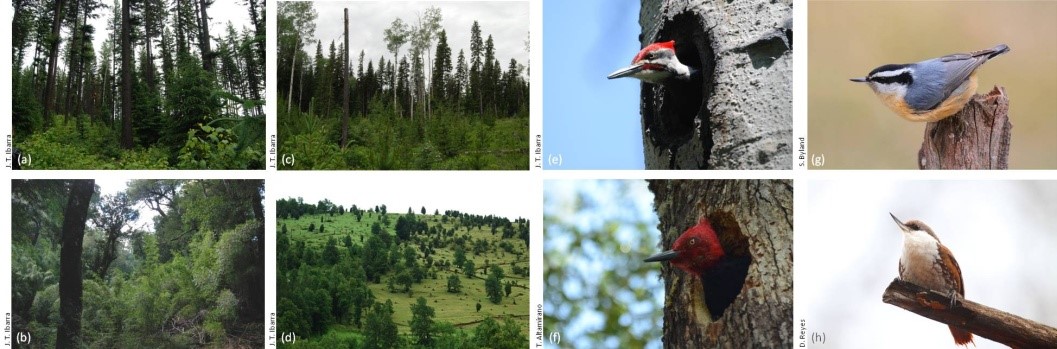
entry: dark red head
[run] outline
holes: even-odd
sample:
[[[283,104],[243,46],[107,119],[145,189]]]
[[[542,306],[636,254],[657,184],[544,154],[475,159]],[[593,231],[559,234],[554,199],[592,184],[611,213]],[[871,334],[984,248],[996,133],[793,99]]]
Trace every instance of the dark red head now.
[[[725,253],[713,228],[707,219],[701,218],[696,225],[686,230],[674,243],[671,250],[662,252],[645,259],[646,262],[668,261],[672,265],[694,275],[698,275],[714,266],[724,258]]]

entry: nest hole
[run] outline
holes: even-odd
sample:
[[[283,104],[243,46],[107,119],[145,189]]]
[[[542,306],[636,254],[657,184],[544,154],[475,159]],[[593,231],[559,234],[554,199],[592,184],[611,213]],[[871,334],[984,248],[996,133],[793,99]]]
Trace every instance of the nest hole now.
[[[689,80],[677,80],[662,86],[643,84],[643,117],[652,142],[664,149],[673,151],[694,138],[695,134],[700,134],[701,147],[704,152],[702,168],[706,168],[713,144],[711,115],[707,107],[707,101],[711,97],[715,67],[715,59],[710,39],[704,27],[700,17],[691,12],[684,12],[665,21],[652,42],[675,40],[676,55],[680,62],[697,71]]]

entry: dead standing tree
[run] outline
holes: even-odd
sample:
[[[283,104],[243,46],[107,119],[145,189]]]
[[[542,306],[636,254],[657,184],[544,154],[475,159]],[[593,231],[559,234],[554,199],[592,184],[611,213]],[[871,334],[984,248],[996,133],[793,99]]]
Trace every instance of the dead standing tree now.
[[[642,127],[646,169],[790,169],[792,164],[792,78],[791,1],[717,1],[701,2],[642,0],[640,18],[642,29],[639,40],[643,46],[660,41],[675,40],[677,56],[681,62],[700,70],[700,82],[674,88],[643,84],[641,98]]]
[[[692,226],[700,216],[710,220],[727,255],[738,256],[750,255],[752,259],[742,290],[718,320],[712,321],[705,309],[702,284],[699,278],[665,264],[661,271],[665,282],[665,297],[663,341],[665,348],[733,348],[792,347],[793,271],[792,242],[793,192],[791,180],[652,180],[648,186],[655,196],[655,207],[660,220],[662,246],[669,247],[685,228]]]

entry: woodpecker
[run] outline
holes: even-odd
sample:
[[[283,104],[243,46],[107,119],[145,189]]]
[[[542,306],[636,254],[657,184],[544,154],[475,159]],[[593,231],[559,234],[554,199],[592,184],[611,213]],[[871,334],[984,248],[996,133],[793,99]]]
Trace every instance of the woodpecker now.
[[[670,264],[692,275],[698,276],[701,280],[704,288],[705,302],[713,321],[718,320],[740,292],[745,281],[751,260],[749,256],[739,257],[728,256],[720,242],[716,233],[707,219],[701,218],[696,225],[686,230],[673,244],[672,249],[648,257],[643,261],[648,262],[669,261]]]
[[[891,213],[889,214],[902,231],[904,239],[903,252],[899,262],[899,275],[901,279],[929,289],[949,294],[953,305],[956,297],[964,297],[964,287],[960,268],[951,251],[941,243],[930,227],[917,220],[911,220],[904,223]],[[953,326],[948,326],[956,344],[966,346],[973,341],[972,333]]]
[[[642,49],[634,58],[631,65],[616,71],[608,75],[608,79],[613,79],[630,76],[651,84],[664,85],[674,81],[688,81],[697,74],[697,70],[680,62],[676,56],[675,41],[670,41],[654,43]]]

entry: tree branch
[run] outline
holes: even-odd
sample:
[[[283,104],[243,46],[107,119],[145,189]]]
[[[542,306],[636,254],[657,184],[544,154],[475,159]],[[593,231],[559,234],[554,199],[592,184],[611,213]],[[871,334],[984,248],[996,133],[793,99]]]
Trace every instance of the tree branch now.
[[[997,86],[985,96],[977,94],[963,109],[956,114],[937,122],[929,122],[926,127],[923,142],[919,151],[918,164],[920,169],[1007,169],[1012,126],[1008,119],[1009,101],[1003,88]]]
[[[883,302],[894,305],[927,318],[963,329],[985,338],[1016,348],[1033,348],[1052,347],[1057,341],[1057,328],[1050,327],[1025,318],[960,298],[957,305],[950,309],[951,300],[948,296],[896,278],[886,289],[882,297]]]

